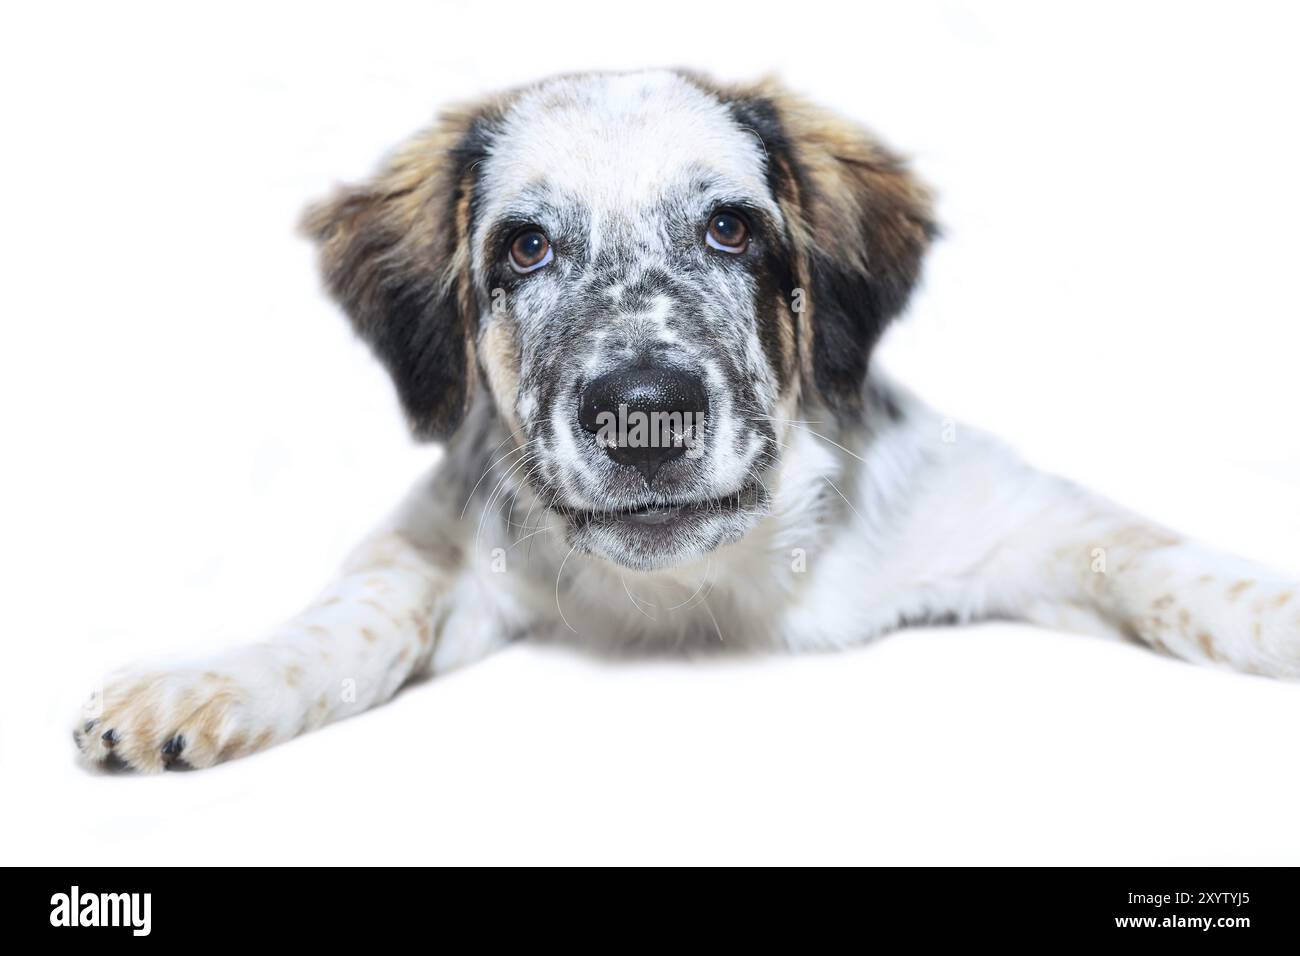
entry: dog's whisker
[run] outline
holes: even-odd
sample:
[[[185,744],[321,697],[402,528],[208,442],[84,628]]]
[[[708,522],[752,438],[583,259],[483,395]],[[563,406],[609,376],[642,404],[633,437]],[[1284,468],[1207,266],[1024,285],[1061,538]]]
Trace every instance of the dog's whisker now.
[[[622,583],[624,591],[632,605],[644,616],[653,621],[657,619],[655,615],[649,614],[643,607],[641,602],[635,597],[631,593],[628,587],[625,574],[620,571],[620,579]]]
[[[492,506],[498,494],[512,476],[523,468],[527,467],[529,462],[533,459],[534,453],[530,451],[517,462],[499,479],[484,505],[476,528],[474,549],[475,553],[479,553],[483,525],[492,512]]]
[[[560,598],[560,583],[563,572],[569,558],[577,548],[577,544],[573,545],[560,563],[556,573],[555,590],[555,606],[560,617],[565,626],[575,634],[579,633],[569,622],[562,609]]]
[[[718,637],[720,643],[725,643],[725,638],[719,625],[717,619],[707,601],[703,600],[701,604],[713,625]]]
[[[496,464],[525,446],[526,448],[528,443],[512,449],[496,460],[489,463],[471,489],[460,511],[460,517],[463,518],[470,501],[481,483],[491,471]],[[497,443],[489,453],[489,457],[494,454],[505,442],[510,440],[513,436],[508,433],[501,441]]]
[[[692,603],[697,596],[704,590],[706,583],[712,589],[710,574],[713,568],[713,562],[711,557],[707,564],[699,585],[691,595],[679,604],[668,607],[667,611],[674,611],[685,608]],[[705,595],[707,598],[707,591]]]

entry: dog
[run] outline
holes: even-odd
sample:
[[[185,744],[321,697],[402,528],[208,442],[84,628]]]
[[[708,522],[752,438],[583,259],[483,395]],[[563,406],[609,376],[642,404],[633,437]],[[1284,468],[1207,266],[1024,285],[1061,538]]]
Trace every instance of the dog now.
[[[909,623],[1011,618],[1066,629],[1124,634],[1177,657],[1280,678],[1300,675],[1300,585],[1256,565],[1205,550],[1062,479],[1033,470],[995,439],[952,423],[870,366],[872,350],[889,323],[904,310],[937,230],[931,195],[902,158],[868,132],[767,81],[731,86],[685,70],[560,76],[452,110],[396,150],[369,181],[341,189],[306,212],[303,231],[317,244],[324,285],[390,374],[414,436],[446,444],[440,464],[347,560],[338,578],[313,604],[263,642],[183,666],[129,668],[107,679],[78,718],[73,738],[88,764],[145,771],[204,767],[252,753],[385,701],[410,680],[470,663],[519,638],[578,640],[606,650],[720,648],[809,650],[852,646]]]

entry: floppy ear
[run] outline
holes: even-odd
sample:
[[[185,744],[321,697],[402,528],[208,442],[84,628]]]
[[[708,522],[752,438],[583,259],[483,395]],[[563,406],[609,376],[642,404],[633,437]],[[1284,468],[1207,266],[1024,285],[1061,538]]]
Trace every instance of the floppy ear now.
[[[826,404],[847,412],[859,407],[870,354],[889,321],[903,310],[920,275],[922,257],[938,230],[932,215],[930,191],[909,171],[904,161],[863,129],[781,90],[769,80],[733,100],[737,117],[763,139],[769,162],[769,182],[785,215],[798,259],[796,281],[808,291],[800,329],[800,345],[806,380],[809,376]]]
[[[468,409],[475,386],[474,305],[470,282],[468,240],[474,181],[473,167],[486,143],[478,113],[468,110],[445,114],[437,125],[406,142],[365,184],[337,189],[334,195],[308,208],[302,220],[302,231],[317,243],[324,284],[391,375],[413,433],[420,438],[444,439],[454,431]]]

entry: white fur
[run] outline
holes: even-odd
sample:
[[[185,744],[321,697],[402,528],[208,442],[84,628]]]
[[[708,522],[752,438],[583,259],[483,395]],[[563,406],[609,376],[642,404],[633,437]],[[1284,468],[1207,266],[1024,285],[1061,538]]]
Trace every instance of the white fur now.
[[[910,621],[1007,616],[1054,626],[1133,635],[1179,656],[1275,676],[1300,677],[1300,586],[1241,561],[1206,551],[1062,480],[1036,472],[991,437],[951,426],[917,400],[886,383],[873,382],[900,411],[896,418],[875,407],[858,430],[830,432],[822,423],[778,421],[779,464],[764,476],[771,509],[744,537],[690,562],[663,570],[635,571],[567,546],[560,518],[509,480],[479,483],[464,501],[464,472],[471,452],[453,441],[445,466],[417,487],[391,520],[360,546],[321,598],[264,642],[188,665],[131,668],[110,678],[76,726],[80,752],[93,763],[115,755],[136,769],[157,770],[168,764],[167,741],[183,738],[182,759],[196,767],[255,750],[376,705],[412,678],[471,663],[517,637],[579,639],[595,647],[818,649],[858,644]],[[636,74],[556,83],[524,96],[509,115],[510,131],[482,174],[489,221],[542,175],[553,193],[573,192],[591,211],[591,245],[616,241],[605,230],[707,159],[711,171],[753,195],[762,193],[760,143],[717,114],[722,106],[672,74]],[[522,418],[555,415],[561,482],[573,506],[600,508],[589,492],[598,485],[575,446],[562,405],[542,408],[535,393],[512,397]],[[712,480],[716,489],[735,488],[752,469],[754,445],[714,456]],[[705,362],[718,403],[718,448],[731,450],[738,432],[718,370]],[[496,458],[507,476],[529,466],[529,454],[501,432]],[[481,392],[464,430],[482,433],[492,400]],[[636,317],[664,339],[666,300]],[[521,514],[493,507],[513,487]],[[616,302],[622,286],[606,287]]]
[[[744,539],[690,565],[657,572],[630,572],[602,559],[566,552],[558,536],[540,532],[527,541],[499,523],[481,528],[482,505],[457,516],[462,502],[438,499],[438,475],[419,485],[396,515],[355,552],[336,584],[270,640],[187,667],[133,670],[110,679],[93,713],[97,728],[117,728],[123,758],[140,769],[160,769],[159,737],[186,732],[204,707],[221,710],[213,740],[187,739],[185,759],[198,767],[215,761],[232,737],[268,745],[382,702],[411,678],[471,663],[519,636],[578,638],[596,647],[838,648],[860,643],[911,620],[1005,616],[1056,626],[1136,635],[1181,656],[1275,676],[1300,677],[1300,586],[1236,559],[1205,551],[1058,478],[1035,472],[989,437],[963,428],[952,442],[941,417],[900,394],[906,420],[841,448],[801,425],[788,425],[786,449],[773,484],[773,511]],[[83,752],[98,760],[108,752],[98,734],[90,733]],[[829,496],[811,493],[822,482],[839,490]],[[143,723],[155,729],[152,740],[138,737]],[[290,667],[299,669],[293,686],[285,679]]]

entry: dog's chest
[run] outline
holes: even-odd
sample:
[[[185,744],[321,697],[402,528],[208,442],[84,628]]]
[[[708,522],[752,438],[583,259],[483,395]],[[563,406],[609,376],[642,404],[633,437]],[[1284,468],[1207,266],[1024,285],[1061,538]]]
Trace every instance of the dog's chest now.
[[[536,563],[524,580],[497,583],[523,588],[510,596],[525,600],[534,619],[528,631],[610,648],[796,648],[835,646],[884,629],[896,616],[896,588],[865,547],[858,529],[811,529],[791,518],[773,521],[735,545],[719,550],[707,559],[667,572],[647,574],[621,569],[601,559],[560,552],[557,559]]]

